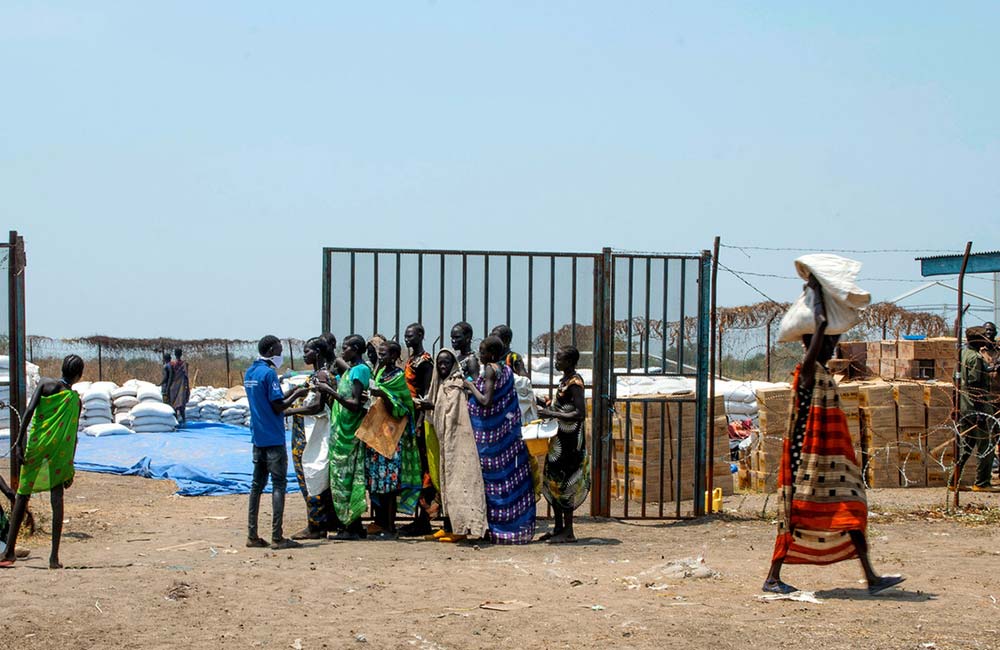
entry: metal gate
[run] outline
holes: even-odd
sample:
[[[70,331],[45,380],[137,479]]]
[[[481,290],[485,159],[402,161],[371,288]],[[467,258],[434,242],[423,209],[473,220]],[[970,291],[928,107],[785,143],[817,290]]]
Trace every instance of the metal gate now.
[[[580,368],[588,396],[588,431],[592,462],[591,515],[634,517],[636,508],[613,500],[616,440],[615,409],[634,400],[623,401],[614,392],[619,379],[650,375],[649,360],[656,357],[661,376],[682,375],[707,383],[708,307],[705,272],[707,256],[620,255],[606,248],[600,253],[323,248],[322,328],[342,338],[352,332],[367,337],[376,332],[400,341],[407,324],[418,321],[425,327],[427,349],[433,353],[447,344],[452,325],[463,320],[472,324],[476,340],[485,337],[496,324],[508,324],[514,332],[512,349],[523,354],[533,375],[535,388],[552,394],[557,383],[553,357],[560,344],[574,344],[581,352]],[[685,418],[696,412],[701,440],[689,459],[698,470],[691,476],[695,514],[701,513],[704,472],[705,391],[703,386],[689,399]],[[680,323],[681,335],[675,354],[667,338],[672,317]],[[674,510],[659,507],[657,517],[681,516],[679,502]],[[685,329],[693,315],[698,327],[694,337]],[[644,284],[635,279],[636,268],[647,278]],[[639,332],[639,350],[634,350],[633,332]],[[641,516],[651,516],[642,497]],[[641,373],[637,365],[640,357],[646,360]],[[635,288],[642,286],[642,296],[636,300]],[[653,340],[659,345],[659,354],[652,352]],[[628,443],[636,438],[629,427]],[[661,285],[650,280],[662,276]],[[643,307],[633,312],[635,302]],[[624,360],[624,369],[614,370]]]
[[[607,431],[611,441],[602,470],[610,471],[606,481],[609,502],[601,508],[621,518],[682,518],[703,514],[708,462],[708,417],[710,253],[694,256],[614,253],[610,260],[609,320],[614,325],[612,359],[607,362],[609,395]]]

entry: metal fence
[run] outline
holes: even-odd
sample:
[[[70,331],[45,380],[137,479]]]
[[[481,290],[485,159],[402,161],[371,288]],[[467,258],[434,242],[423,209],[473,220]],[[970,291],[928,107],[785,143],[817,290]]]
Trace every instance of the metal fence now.
[[[366,337],[376,332],[399,341],[407,325],[417,321],[424,326],[428,350],[434,351],[448,344],[452,325],[463,320],[472,326],[477,340],[483,338],[498,324],[508,324],[514,333],[512,349],[524,353],[528,366],[547,378],[534,386],[552,394],[556,383],[554,357],[558,346],[569,342],[579,349],[588,398],[592,480],[591,514],[610,516],[614,449],[612,445],[613,414],[616,404],[615,385],[622,376],[682,376],[696,378],[699,388],[691,398],[691,408],[698,413],[690,461],[693,513],[703,513],[708,357],[708,255],[669,255],[616,253],[607,248],[598,253],[323,248],[322,328],[343,337],[354,332]],[[657,508],[658,516],[681,516],[681,490],[672,509]]]

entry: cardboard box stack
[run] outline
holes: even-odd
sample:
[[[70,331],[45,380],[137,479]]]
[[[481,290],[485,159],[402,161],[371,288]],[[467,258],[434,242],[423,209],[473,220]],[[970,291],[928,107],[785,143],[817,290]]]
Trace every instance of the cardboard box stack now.
[[[859,404],[861,415],[861,437],[863,473],[866,483],[869,487],[899,487],[895,458],[897,447],[897,430],[896,409],[892,385],[884,382],[874,382],[859,385]]]
[[[899,382],[892,384],[897,416],[897,467],[899,475],[899,486],[904,487],[923,487],[927,485],[927,460],[926,456],[927,446],[926,409],[924,402],[924,386],[915,382]]]
[[[644,488],[646,503],[672,502],[678,498],[685,500],[693,498],[695,422],[696,410],[690,395],[672,396],[635,396],[631,402],[621,401],[615,407],[615,424],[612,429],[613,451],[611,498],[622,499],[627,493],[631,499],[642,501]],[[707,470],[712,472],[714,487],[721,487],[726,495],[733,493],[733,478],[730,469],[728,435],[728,422],[724,414],[724,398],[719,394],[716,398],[716,410],[714,446],[710,451],[711,465]],[[680,480],[680,492],[676,487]]]
[[[940,337],[921,340],[894,340],[867,342],[865,353],[865,365],[869,373],[886,380],[898,379],[929,380],[933,379],[951,381],[957,366],[956,355],[956,339],[949,337]]]
[[[760,411],[759,419],[760,425],[758,441],[751,447],[750,466],[750,484],[752,491],[771,492],[776,491],[778,474],[784,440],[788,433],[792,404],[792,390],[787,387],[775,387],[758,390],[756,394]]]

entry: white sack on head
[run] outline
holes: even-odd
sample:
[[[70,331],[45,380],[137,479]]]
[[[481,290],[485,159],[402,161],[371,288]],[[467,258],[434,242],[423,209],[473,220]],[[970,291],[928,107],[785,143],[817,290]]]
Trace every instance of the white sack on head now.
[[[862,266],[860,262],[831,254],[808,254],[795,260],[796,271],[804,280],[808,280],[810,274],[815,276],[822,288],[828,323],[826,333],[833,335],[845,333],[860,322],[860,310],[872,302],[870,294],[857,286],[856,280]],[[813,291],[807,287],[784,314],[780,324],[778,342],[799,341],[804,334],[815,333],[814,300]]]

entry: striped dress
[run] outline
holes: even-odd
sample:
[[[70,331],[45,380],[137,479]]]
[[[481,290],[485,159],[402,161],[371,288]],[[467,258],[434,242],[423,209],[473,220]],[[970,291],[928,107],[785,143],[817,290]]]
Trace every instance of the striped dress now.
[[[793,383],[793,401],[791,435],[785,439],[778,480],[781,497],[781,510],[773,560],[782,560],[787,563],[824,565],[858,557],[849,535],[850,530],[865,530],[867,523],[867,506],[865,489],[845,416],[840,407],[835,380],[821,364],[817,364],[813,391],[800,390],[798,368]]]
[[[469,399],[469,413],[479,455],[485,486],[489,540],[497,544],[525,544],[530,542],[534,534],[535,522],[535,500],[527,448],[522,440],[520,412],[511,369],[505,365],[491,364],[496,372],[496,382],[492,403],[485,408],[474,399]],[[476,381],[477,389],[484,391],[485,377],[480,376]]]

